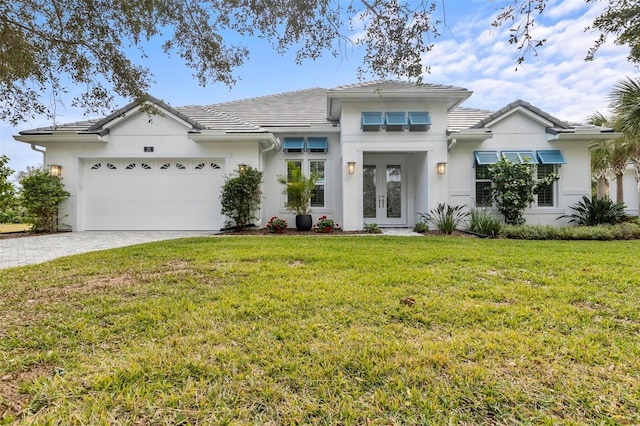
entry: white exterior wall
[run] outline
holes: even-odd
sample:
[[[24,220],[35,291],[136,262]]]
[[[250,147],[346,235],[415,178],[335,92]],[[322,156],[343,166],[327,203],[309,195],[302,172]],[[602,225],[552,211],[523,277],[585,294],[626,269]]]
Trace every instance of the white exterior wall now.
[[[43,144],[47,150],[44,159],[45,166],[56,164],[63,166],[62,175],[64,186],[72,195],[60,208],[60,222],[69,226],[74,230],[84,230],[82,222],[82,166],[86,160],[129,158],[146,159],[183,158],[224,158],[225,175],[229,175],[241,163],[247,164],[253,167],[259,167],[259,148],[257,142],[196,142],[188,138],[187,131],[191,128],[174,119],[158,115],[150,118],[144,113],[138,113],[110,129],[110,133],[102,138],[103,142],[52,142]],[[154,146],[154,153],[144,153],[144,146]],[[220,202],[217,198],[211,202]]]
[[[325,160],[325,208],[313,207],[311,211],[314,225],[320,216],[325,215],[341,226],[343,214],[342,205],[342,183],[343,175],[341,169],[339,132],[319,133],[302,132],[286,134],[277,134],[278,138],[283,142],[285,137],[328,137],[328,153],[286,153],[282,151],[269,151],[264,154],[263,197],[263,206],[261,214],[261,226],[266,225],[270,218],[276,216],[286,220],[290,228],[295,228],[295,213],[286,209],[286,196],[283,192],[284,186],[277,182],[278,176],[285,176],[287,172],[286,165],[289,160],[303,160],[303,171],[308,177],[308,160]]]
[[[623,191],[624,203],[626,207],[625,212],[629,215],[638,216],[640,197],[640,189],[636,177],[636,173],[634,167],[629,164],[625,170],[623,181]],[[612,200],[616,201],[615,196],[617,189],[617,180],[614,178],[609,181],[609,193]]]
[[[436,171],[436,163],[447,161],[446,127],[446,105],[443,103],[387,101],[383,99],[373,102],[343,102],[341,121],[342,129],[341,139],[342,143],[342,171],[344,176],[342,201],[345,214],[342,220],[345,230],[362,230],[364,225],[362,204],[363,184],[362,168],[365,154],[405,154],[407,159],[407,179],[402,181],[407,184],[407,222],[403,225],[411,227],[419,220],[417,212],[426,212],[447,199],[448,190],[446,176],[439,176]],[[361,113],[370,111],[390,112],[395,111],[429,111],[433,124],[428,131],[410,132],[406,130],[402,132],[364,132],[361,128]],[[348,162],[356,162],[356,170],[352,176],[347,173]]]
[[[582,196],[590,194],[590,168],[588,142],[582,141],[548,141],[551,136],[547,134],[545,125],[517,112],[508,116],[491,126],[493,137],[483,142],[457,142],[450,152],[450,164],[452,171],[450,175],[450,184],[451,190],[449,203],[453,205],[465,204],[469,207],[475,206],[475,166],[474,151],[531,150],[560,150],[567,163],[559,166],[557,170],[560,178],[555,187],[554,207],[533,207],[525,210],[525,219],[528,224],[557,225],[566,223],[566,220],[555,220],[562,215],[571,213],[570,206],[578,202]],[[496,210],[496,216],[500,215]]]

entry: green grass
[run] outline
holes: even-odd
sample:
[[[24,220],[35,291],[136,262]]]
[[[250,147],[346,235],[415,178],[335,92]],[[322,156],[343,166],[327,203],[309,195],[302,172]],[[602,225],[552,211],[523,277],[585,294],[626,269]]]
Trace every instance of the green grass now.
[[[640,277],[639,242],[548,242],[436,237],[414,238],[357,236],[285,237],[190,238],[64,258],[46,264],[0,271],[0,414],[4,423],[45,424],[423,424],[640,424]]]

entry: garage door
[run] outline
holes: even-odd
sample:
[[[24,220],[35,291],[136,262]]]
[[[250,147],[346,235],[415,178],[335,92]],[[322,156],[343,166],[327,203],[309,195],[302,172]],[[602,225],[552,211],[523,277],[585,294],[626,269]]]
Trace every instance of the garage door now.
[[[108,160],[85,161],[82,188],[82,207],[83,227],[87,230],[218,230],[224,226],[224,218],[220,212],[220,197],[221,188],[224,183],[224,160],[219,159],[195,160],[171,159],[150,161],[146,159]]]

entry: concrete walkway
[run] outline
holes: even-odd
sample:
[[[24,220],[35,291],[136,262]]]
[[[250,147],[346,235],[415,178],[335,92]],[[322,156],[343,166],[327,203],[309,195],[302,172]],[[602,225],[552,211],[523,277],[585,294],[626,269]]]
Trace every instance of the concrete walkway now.
[[[208,236],[215,235],[215,232],[183,231],[88,231],[84,232],[73,232],[31,237],[0,239],[0,269],[19,266],[41,263],[60,257],[94,251],[121,247],[150,242],[198,236]]]
[[[87,231],[64,233],[31,237],[0,239],[0,269],[42,263],[60,257],[83,253],[157,241],[191,237],[216,235],[216,232],[200,231]],[[382,235],[403,236],[422,236],[410,229],[404,228],[381,228]]]

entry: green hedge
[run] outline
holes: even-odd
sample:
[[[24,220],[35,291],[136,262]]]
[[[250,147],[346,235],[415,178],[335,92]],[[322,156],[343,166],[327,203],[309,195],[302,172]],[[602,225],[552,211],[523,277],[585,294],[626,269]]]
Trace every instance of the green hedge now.
[[[623,224],[611,225],[585,226],[569,226],[561,227],[534,225],[521,225],[517,226],[509,225],[505,225],[501,231],[499,236],[512,239],[541,240],[623,240],[640,239],[640,226],[636,223],[621,223]]]

